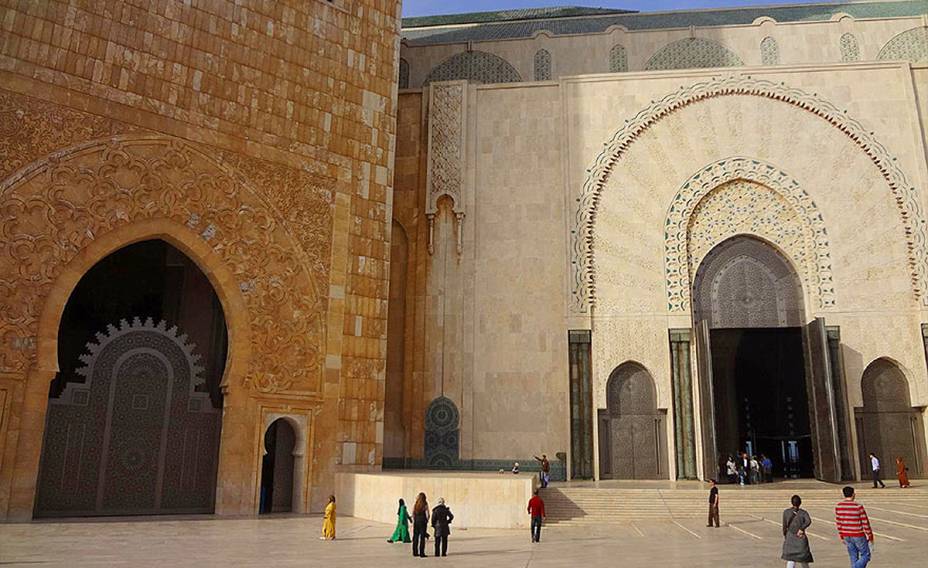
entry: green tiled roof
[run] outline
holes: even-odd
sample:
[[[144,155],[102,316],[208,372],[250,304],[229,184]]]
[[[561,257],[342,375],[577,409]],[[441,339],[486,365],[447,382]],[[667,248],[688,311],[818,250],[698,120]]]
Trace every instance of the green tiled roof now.
[[[404,28],[423,27],[511,21],[517,21],[550,18],[557,18],[632,13],[636,11],[616,9],[569,6],[556,7],[477,12],[470,13],[403,18],[402,23]]]
[[[848,2],[685,11],[642,13],[631,12],[582,14],[536,15],[517,18],[500,16],[493,20],[492,14],[517,14],[521,12],[540,14],[546,10],[525,10],[404,19],[402,35],[409,45],[424,45],[527,38],[544,29],[554,35],[602,33],[611,26],[619,25],[631,30],[643,30],[669,28],[703,27],[748,24],[761,17],[768,16],[779,22],[826,21],[836,14],[845,13],[857,19],[869,18],[914,17],[928,13],[928,0],[878,1]],[[596,10],[598,9],[553,8],[548,10]],[[449,18],[445,23],[437,23],[435,18]],[[482,14],[486,15],[486,20],[473,19]],[[433,22],[428,24],[414,23],[422,20]],[[467,22],[468,25],[455,26]]]

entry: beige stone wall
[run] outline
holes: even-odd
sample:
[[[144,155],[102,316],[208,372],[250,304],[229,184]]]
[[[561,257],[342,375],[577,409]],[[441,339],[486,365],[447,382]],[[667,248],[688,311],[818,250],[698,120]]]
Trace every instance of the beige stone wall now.
[[[164,237],[192,257],[210,278],[222,301],[229,327],[230,357],[224,380],[226,392],[216,508],[222,514],[256,513],[263,430],[270,416],[294,415],[307,466],[298,488],[301,511],[318,510],[333,487],[335,469],[370,470],[379,467],[383,438],[383,395],[393,158],[395,149],[395,61],[399,4],[363,0],[189,3],[168,0],[156,2],[79,3],[58,1],[4,4],[0,11],[0,160],[1,266],[4,275],[0,314],[0,518],[21,519],[31,516],[49,380],[55,375],[58,318],[76,281],[97,259],[135,240]],[[160,184],[152,191],[127,172],[144,170]],[[120,179],[130,198],[117,197],[112,179]],[[78,167],[91,177],[74,177]]]
[[[626,48],[628,71],[642,71],[652,56],[672,42],[692,37],[702,38],[719,43],[733,52],[748,66],[762,65],[760,44],[767,36],[777,40],[780,65],[826,64],[842,61],[840,38],[845,33],[852,33],[858,40],[861,61],[876,60],[882,47],[897,34],[924,24],[921,18],[854,19],[850,17],[838,17],[828,22],[801,22],[777,23],[765,17],[749,25],[668,29],[642,30],[626,30],[616,26],[605,33],[556,36],[542,32],[529,39],[473,42],[469,48],[465,43],[420,46],[403,44],[400,55],[409,62],[409,87],[420,87],[433,68],[452,55],[470,49],[487,52],[499,56],[511,64],[525,81],[532,81],[534,74],[534,55],[540,49],[546,49],[552,56],[552,78],[609,72],[609,53],[615,44]]]

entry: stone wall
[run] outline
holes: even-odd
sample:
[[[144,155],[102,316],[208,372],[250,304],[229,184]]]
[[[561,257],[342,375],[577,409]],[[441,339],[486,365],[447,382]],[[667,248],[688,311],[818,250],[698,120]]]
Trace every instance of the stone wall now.
[[[363,0],[260,2],[137,1],[84,3],[52,1],[8,4],[0,12],[0,168],[0,263],[3,275],[0,315],[0,518],[21,519],[31,516],[49,382],[57,370],[57,328],[62,309],[79,277],[100,258],[134,241],[163,237],[189,255],[207,273],[223,304],[229,328],[230,354],[223,383],[226,395],[216,505],[218,514],[256,513],[263,433],[271,417],[292,416],[306,466],[298,483],[299,511],[319,510],[334,485],[334,470],[376,470],[382,452],[389,249],[395,128],[396,62],[399,2]]]

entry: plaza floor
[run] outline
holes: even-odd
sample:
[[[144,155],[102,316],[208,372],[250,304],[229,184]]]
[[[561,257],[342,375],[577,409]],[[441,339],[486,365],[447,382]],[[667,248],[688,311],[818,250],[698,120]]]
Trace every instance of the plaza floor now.
[[[530,544],[528,531],[453,528],[448,558],[421,560],[411,557],[409,545],[385,543],[393,527],[359,519],[345,518],[338,519],[338,541],[319,541],[320,516],[220,519],[215,517],[119,519],[0,524],[0,566],[160,566],[234,566],[238,567],[323,566],[327,568],[437,564],[459,567],[539,568],[552,566],[611,567],[621,566],[752,567],[783,566],[779,559],[782,540],[776,503],[750,514],[740,513],[728,519],[722,502],[722,528],[706,528],[702,518],[689,517],[662,521],[631,521],[609,526],[579,527],[551,527],[545,530],[541,544]],[[860,499],[867,507],[878,538],[871,565],[899,568],[924,566],[928,550],[928,491],[887,488]],[[817,566],[848,566],[847,555],[836,535],[831,508],[824,505],[812,505],[811,545]]]

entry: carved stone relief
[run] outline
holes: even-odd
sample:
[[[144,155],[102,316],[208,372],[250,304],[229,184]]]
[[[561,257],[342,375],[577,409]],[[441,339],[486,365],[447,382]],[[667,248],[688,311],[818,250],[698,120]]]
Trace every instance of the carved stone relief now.
[[[167,219],[199,233],[238,278],[250,319],[252,354],[245,384],[261,392],[311,393],[319,390],[321,354],[324,344],[324,299],[320,293],[313,262],[283,220],[283,216],[241,177],[188,143],[173,138],[136,136],[90,142],[60,151],[18,172],[0,185],[0,291],[0,334],[4,337],[35,337],[40,313],[49,288],[70,260],[87,244],[112,229],[143,220]],[[4,347],[0,352],[0,369],[21,374],[35,357],[35,347],[17,350]]]
[[[662,48],[650,58],[645,66],[645,70],[660,70],[743,66],[743,62],[739,56],[724,46],[714,41],[702,38],[686,38],[674,42]]]
[[[760,45],[762,60],[762,65],[779,65],[779,50],[777,40],[769,36],[763,39]]]
[[[453,55],[433,68],[424,82],[425,86],[433,82],[444,81],[465,80],[478,83],[496,83],[519,82],[523,80],[518,72],[509,62],[498,56],[490,53],[479,51],[468,51]]]
[[[915,63],[922,63],[928,61],[928,27],[920,27],[905,31],[897,35],[887,42],[881,50],[877,58],[879,60],[905,60]]]
[[[860,60],[860,53],[858,41],[854,35],[850,33],[844,33],[840,39],[840,49],[843,62],[854,62]]]
[[[434,222],[438,209],[439,198],[448,197],[452,202],[452,210],[457,220],[457,248],[460,255],[463,242],[463,218],[465,214],[463,197],[466,100],[467,82],[434,83],[430,88],[429,111],[426,215],[429,223],[428,247],[430,255],[433,251]]]
[[[571,310],[576,313],[587,313],[595,300],[596,273],[594,264],[593,235],[597,206],[606,181],[630,145],[653,125],[667,115],[698,101],[720,96],[757,96],[784,102],[801,108],[827,121],[849,137],[872,161],[886,181],[899,209],[909,254],[908,263],[914,296],[928,306],[928,264],[926,246],[928,234],[915,187],[910,183],[892,155],[864,126],[830,103],[816,96],[783,84],[740,75],[728,75],[683,87],[655,102],[631,119],[607,142],[588,170],[587,178],[576,201],[577,205],[571,235]]]

